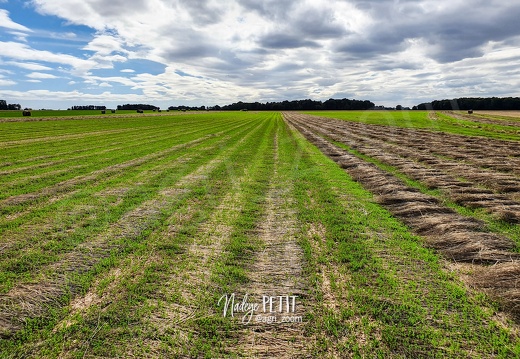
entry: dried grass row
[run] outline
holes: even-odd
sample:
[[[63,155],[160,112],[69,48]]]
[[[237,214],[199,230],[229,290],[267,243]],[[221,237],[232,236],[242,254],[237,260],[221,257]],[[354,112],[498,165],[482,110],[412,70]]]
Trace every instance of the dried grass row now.
[[[307,117],[285,115],[288,119],[307,139],[335,155],[333,159],[366,188],[377,195],[377,200],[416,232],[425,238],[427,244],[454,261],[475,264],[476,271],[470,278],[471,283],[476,287],[484,290],[502,303],[502,307],[520,319],[520,255],[514,252],[516,246],[509,238],[483,231],[484,223],[475,219],[462,216],[439,204],[436,199],[406,186],[396,178],[344,151],[329,145],[322,138],[317,136],[306,124],[310,122]],[[470,188],[466,194],[471,198],[480,196],[476,188]],[[505,208],[503,216],[511,215]],[[488,196],[495,195],[488,192]],[[487,266],[480,264],[493,264]]]
[[[312,122],[307,122],[309,126],[335,140],[346,144],[364,154],[397,168],[404,174],[425,184],[432,189],[440,189],[447,193],[453,201],[461,205],[472,208],[484,208],[497,219],[513,223],[520,223],[520,202],[512,199],[511,194],[520,193],[520,179],[514,176],[487,171],[461,163],[440,159],[432,155],[421,154],[419,159],[416,153],[410,149],[388,144],[378,140],[374,140],[338,130],[325,125],[319,126]],[[491,189],[479,187],[484,185]],[[459,180],[461,176],[465,181]],[[413,160],[421,160],[418,163]]]

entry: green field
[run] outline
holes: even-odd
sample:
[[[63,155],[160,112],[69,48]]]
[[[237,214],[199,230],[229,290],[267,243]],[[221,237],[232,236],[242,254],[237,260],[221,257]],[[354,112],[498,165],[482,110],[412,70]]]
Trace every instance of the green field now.
[[[314,116],[265,112],[217,112],[129,115],[72,112],[80,117],[59,119],[57,113],[36,114],[27,121],[0,121],[0,358],[89,358],[124,357],[171,358],[272,357],[303,358],[510,358],[520,356],[517,314],[507,300],[466,278],[489,266],[460,258],[433,244],[427,235],[421,237],[413,223],[386,204],[391,202],[338,159],[303,134],[306,129],[336,149],[367,163],[421,193],[426,193],[458,215],[483,222],[478,232],[507,238],[516,244],[506,248],[487,248],[496,256],[510,254],[514,265],[520,237],[513,201],[519,201],[513,188],[519,175],[514,166],[520,154],[511,143],[520,140],[520,134],[513,124],[492,123],[501,119],[459,119],[445,113],[407,112],[322,112],[314,115],[343,120],[329,123]],[[435,188],[423,177],[414,177],[407,163],[394,161],[400,158],[412,161],[416,167],[428,162],[428,170],[441,169],[468,188],[486,189],[513,208],[507,218],[492,207],[481,208],[456,196],[437,183]],[[249,294],[249,302],[259,304],[250,323],[243,324],[243,313],[238,306],[234,317],[223,313],[222,297],[236,293],[237,303]],[[295,308],[287,301],[272,311],[262,311],[263,297],[295,297]],[[497,167],[472,158],[476,150],[488,153],[486,140],[495,150]],[[462,148],[458,158],[447,146],[451,143]],[[418,137],[421,147],[399,141]],[[494,181],[476,181],[480,170]],[[460,138],[477,138],[474,149]],[[467,167],[453,175],[454,164]],[[399,133],[419,128],[426,132]],[[424,143],[430,134],[436,142]]]

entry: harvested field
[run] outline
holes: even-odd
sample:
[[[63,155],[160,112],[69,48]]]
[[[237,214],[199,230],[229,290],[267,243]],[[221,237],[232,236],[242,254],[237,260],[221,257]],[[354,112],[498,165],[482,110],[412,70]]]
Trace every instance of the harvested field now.
[[[520,203],[515,199],[520,189],[514,159],[505,160],[506,148],[517,151],[518,143],[500,143],[496,140],[480,139],[478,147],[490,149],[495,146],[504,148],[503,155],[494,153],[493,158],[497,161],[503,160],[503,173],[495,172],[479,166],[479,161],[467,161],[474,156],[466,156],[458,152],[478,151],[468,145],[459,146],[471,140],[451,139],[452,135],[442,134],[444,141],[429,140],[429,147],[425,147],[423,142],[409,141],[405,138],[415,138],[416,132],[402,129],[383,131],[375,126],[363,125],[363,131],[358,130],[360,126],[348,122],[291,113],[286,113],[285,118],[297,128],[301,133],[367,189],[377,195],[377,200],[416,232],[425,238],[425,242],[451,260],[476,264],[495,264],[486,269],[487,279],[472,281],[476,285],[485,289],[503,303],[504,307],[518,316],[520,312],[518,292],[501,290],[501,284],[494,285],[494,278],[500,277],[506,267],[510,273],[514,273],[514,268],[520,268],[519,243],[503,235],[488,232],[484,223],[472,217],[465,216],[444,205],[434,196],[423,193],[394,176],[397,172],[430,188],[440,189],[445,197],[460,205],[472,208],[483,208],[499,220],[516,224],[520,222]],[[393,175],[387,171],[385,165],[395,169]],[[365,160],[376,159],[379,167]],[[431,138],[435,139],[439,134],[431,133]],[[435,158],[449,154],[451,158]],[[457,164],[462,157],[464,163]],[[426,133],[420,133],[426,140]]]
[[[509,279],[516,276],[516,239],[490,227],[488,219],[514,227],[517,172],[501,168],[482,166],[471,148],[465,153],[473,162],[407,146],[398,130],[388,138],[370,126],[343,128],[340,123],[297,114],[221,112],[217,113],[144,114],[49,117],[0,121],[0,284],[0,358],[97,358],[120,357],[233,358],[480,357],[510,358],[519,353],[516,288]],[[397,170],[410,175],[418,171],[425,182],[442,179],[434,184],[443,196],[424,193],[395,177]],[[466,274],[458,276],[443,258],[468,263],[468,270],[483,273],[469,285]],[[497,314],[496,303],[477,290],[493,293],[500,286],[509,305]],[[468,205],[488,210],[483,219],[460,214],[457,208]],[[393,170],[387,173],[377,165],[392,162]],[[502,211],[485,203],[502,200]],[[464,179],[456,175],[458,166],[464,165]],[[444,196],[451,196],[454,205],[447,208]],[[495,154],[504,157],[505,147]]]
[[[516,142],[508,142],[491,139],[476,139],[432,132],[403,129],[392,129],[386,132],[379,126],[360,125],[347,122],[313,118],[305,120],[306,126],[311,127],[317,133],[339,142],[360,153],[395,168],[400,172],[432,189],[439,189],[455,202],[467,206],[484,209],[500,218],[516,223],[520,223],[520,161],[510,155],[520,151],[520,144]],[[506,207],[508,214],[503,214]]]

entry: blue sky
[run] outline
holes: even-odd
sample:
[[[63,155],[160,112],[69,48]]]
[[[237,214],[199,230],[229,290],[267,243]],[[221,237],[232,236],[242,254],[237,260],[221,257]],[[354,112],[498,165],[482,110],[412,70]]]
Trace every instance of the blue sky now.
[[[148,103],[163,107],[171,105],[222,105],[237,101],[273,101],[311,98],[318,100],[342,97],[371,100],[377,104],[410,106],[437,99],[471,96],[520,96],[520,48],[520,1],[438,0],[302,0],[110,0],[0,0],[0,99],[34,108],[62,108],[85,104],[113,106],[126,103]]]

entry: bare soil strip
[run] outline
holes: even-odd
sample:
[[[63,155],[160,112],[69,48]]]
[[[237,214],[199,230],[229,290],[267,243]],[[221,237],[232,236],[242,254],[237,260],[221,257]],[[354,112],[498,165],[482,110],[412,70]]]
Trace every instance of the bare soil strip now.
[[[483,224],[479,221],[472,218],[462,216],[450,209],[438,203],[436,198],[422,193],[405,185],[398,179],[373,165],[369,164],[344,150],[335,146],[316,134],[307,123],[314,119],[310,116],[288,113],[283,116],[300,131],[307,139],[313,143],[325,154],[336,162],[367,189],[378,196],[378,201],[425,239],[428,245],[438,250],[447,257],[457,262],[466,262],[475,265],[476,270],[484,270],[488,274],[486,279],[473,283],[481,289],[485,289],[502,302],[505,307],[516,315],[520,315],[520,292],[515,288],[499,286],[495,279],[509,275],[511,279],[516,273],[520,273],[520,255],[511,251],[516,246],[510,239],[505,237],[483,231]],[[484,269],[478,264],[495,264]],[[508,281],[499,281],[503,283]]]
[[[304,328],[303,322],[289,323],[282,323],[282,317],[303,318],[306,308],[301,301],[305,294],[305,286],[302,270],[303,253],[301,247],[296,243],[295,232],[297,226],[291,198],[291,183],[279,172],[278,143],[278,135],[274,140],[274,171],[266,198],[265,212],[264,219],[259,222],[258,235],[262,242],[264,247],[262,251],[256,254],[250,270],[250,285],[244,289],[245,293],[256,299],[257,303],[262,303],[263,297],[296,296],[296,307],[294,312],[286,313],[285,308],[282,313],[276,313],[276,322],[269,323],[259,322],[254,316],[251,323],[244,328],[240,335],[238,351],[242,353],[249,358],[302,358],[306,356],[305,350],[308,345],[303,332]],[[259,314],[262,319],[272,318],[274,314]]]

